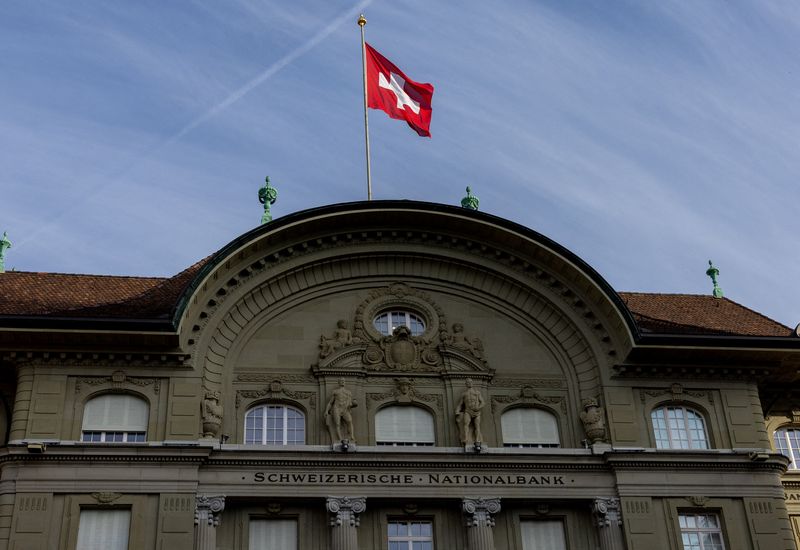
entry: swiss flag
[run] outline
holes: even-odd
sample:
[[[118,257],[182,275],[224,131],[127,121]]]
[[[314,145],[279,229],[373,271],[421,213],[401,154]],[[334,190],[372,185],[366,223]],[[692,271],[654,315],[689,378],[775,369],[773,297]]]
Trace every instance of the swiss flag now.
[[[406,121],[420,136],[430,137],[431,103],[434,89],[432,84],[424,83],[419,83],[410,79],[390,61],[384,57],[367,43],[366,48],[366,61],[368,106],[374,109],[383,110],[392,118]]]

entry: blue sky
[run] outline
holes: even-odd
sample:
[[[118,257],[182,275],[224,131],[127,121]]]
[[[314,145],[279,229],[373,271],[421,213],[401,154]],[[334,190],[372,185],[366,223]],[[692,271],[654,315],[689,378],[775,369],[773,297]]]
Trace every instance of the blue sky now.
[[[714,259],[725,295],[793,327],[800,319],[798,240],[800,150],[800,3],[783,1],[526,1],[466,2],[374,1],[73,2],[7,1],[0,5],[0,231],[7,230],[14,246],[7,254],[7,267],[20,270],[163,276],[174,274],[258,224],[261,213],[256,194],[266,174],[280,191],[275,216],[325,204],[365,199],[360,46],[356,16],[363,10],[368,19],[367,40],[415,80],[434,83],[432,139],[420,138],[405,124],[370,110],[374,198],[458,203],[469,184],[481,200],[481,210],[520,222],[560,242],[591,264],[619,291],[710,293],[706,261]]]

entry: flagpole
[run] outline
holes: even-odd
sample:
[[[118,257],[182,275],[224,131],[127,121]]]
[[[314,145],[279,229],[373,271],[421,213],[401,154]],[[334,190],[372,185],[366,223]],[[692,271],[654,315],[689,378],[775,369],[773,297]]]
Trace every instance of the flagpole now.
[[[366,149],[366,162],[367,188],[368,201],[372,199],[371,175],[370,152],[368,125],[368,108],[367,85],[367,72],[366,59],[365,36],[364,26],[368,22],[362,13],[357,22],[360,27],[361,35],[362,58],[363,78],[364,106],[365,143]]]

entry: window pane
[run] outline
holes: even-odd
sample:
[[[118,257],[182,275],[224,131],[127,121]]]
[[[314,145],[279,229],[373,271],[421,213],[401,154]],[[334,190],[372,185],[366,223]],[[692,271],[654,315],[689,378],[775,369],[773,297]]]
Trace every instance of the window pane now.
[[[708,449],[708,440],[702,415],[695,410],[680,407],[663,407],[652,410],[651,419],[656,445],[660,449]]]
[[[718,514],[679,514],[679,523],[683,550],[724,550],[724,545],[719,518]]]
[[[305,418],[302,412],[294,408],[281,405],[262,405],[249,410],[245,417],[245,444],[287,445],[305,443]]]
[[[523,543],[523,550],[539,550],[543,549],[554,550],[566,550],[566,545],[563,522],[557,521],[524,520],[520,522],[521,528],[521,535]]]
[[[422,408],[411,406],[392,406],[381,409],[375,416],[375,434],[377,443],[422,444],[434,444],[435,438],[433,416]]]
[[[130,525],[130,510],[81,510],[80,515],[78,533],[77,550],[127,550]]]
[[[388,546],[389,550],[397,549],[400,550],[433,550],[432,527],[432,522],[415,520],[414,521],[396,520],[388,521]]]
[[[559,446],[559,439],[557,421],[555,416],[541,409],[527,408],[516,408],[505,412],[501,418],[502,435],[504,444],[537,445]]]
[[[297,535],[298,529],[296,520],[273,520],[251,519],[249,523],[249,550],[297,550]]]
[[[92,399],[85,404],[82,431],[146,431],[148,418],[148,404],[143,400],[131,395],[107,394]]]
[[[373,319],[373,324],[377,331],[386,336],[390,336],[393,333],[394,329],[400,326],[406,326],[414,337],[420,335],[425,332],[425,324],[423,319],[419,315],[406,311],[397,311],[384,312],[378,315]]]

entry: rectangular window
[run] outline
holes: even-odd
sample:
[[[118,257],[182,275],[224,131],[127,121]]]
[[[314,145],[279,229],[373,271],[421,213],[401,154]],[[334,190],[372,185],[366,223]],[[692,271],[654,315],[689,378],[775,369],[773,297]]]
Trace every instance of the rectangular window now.
[[[523,550],[538,550],[542,549],[553,550],[566,550],[566,541],[563,521],[554,520],[523,520],[521,523],[521,534],[523,545]]]
[[[127,550],[131,514],[130,510],[81,510],[79,522],[77,550]]]
[[[693,514],[681,513],[679,516],[679,523],[681,534],[683,550],[725,550],[722,534],[721,525],[717,514]]]
[[[296,520],[290,519],[279,520],[267,519],[251,519],[249,523],[249,550],[298,550],[298,525]]]
[[[428,521],[406,520],[390,520],[388,523],[388,550],[433,550],[433,531],[432,522]]]

